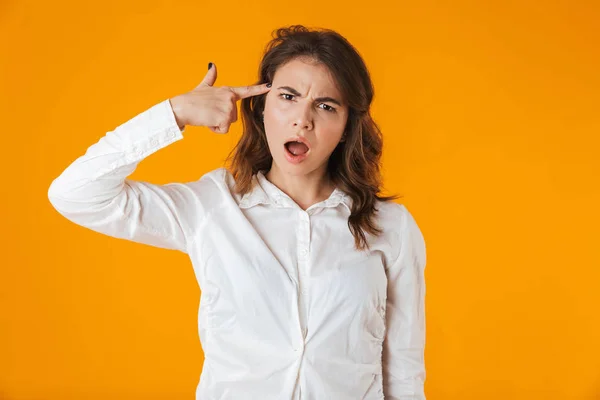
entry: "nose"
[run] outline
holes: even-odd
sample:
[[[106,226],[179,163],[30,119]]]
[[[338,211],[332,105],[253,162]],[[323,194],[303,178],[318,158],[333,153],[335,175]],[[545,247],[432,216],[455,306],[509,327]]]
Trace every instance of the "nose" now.
[[[310,115],[310,110],[307,111],[307,110],[303,108],[299,113],[297,117],[293,120],[293,124],[295,128],[303,129],[307,129],[308,130],[312,129],[312,118]]]

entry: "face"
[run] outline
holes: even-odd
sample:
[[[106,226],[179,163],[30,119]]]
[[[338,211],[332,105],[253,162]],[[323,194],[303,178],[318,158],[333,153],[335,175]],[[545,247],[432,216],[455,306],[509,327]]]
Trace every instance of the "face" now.
[[[319,174],[325,173],[329,157],[340,141],[345,128],[348,115],[348,108],[338,90],[330,72],[325,66],[309,61],[295,59],[277,69],[272,82],[272,89],[266,94],[264,114],[264,123],[266,135],[275,168],[282,172],[294,175]],[[310,149],[305,159],[297,164],[287,160],[284,143],[295,136],[302,136],[310,143]]]

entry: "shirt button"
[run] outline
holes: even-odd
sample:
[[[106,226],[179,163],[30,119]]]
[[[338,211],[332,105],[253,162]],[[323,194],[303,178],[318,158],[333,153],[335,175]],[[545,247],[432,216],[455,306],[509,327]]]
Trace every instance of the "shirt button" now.
[[[303,256],[307,255],[307,251],[306,249],[302,249],[300,252],[301,255]]]

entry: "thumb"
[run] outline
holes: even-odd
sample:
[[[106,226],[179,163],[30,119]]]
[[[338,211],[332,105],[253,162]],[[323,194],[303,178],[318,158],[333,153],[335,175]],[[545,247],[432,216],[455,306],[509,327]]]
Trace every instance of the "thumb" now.
[[[213,86],[216,80],[217,76],[217,71],[216,66],[213,62],[208,65],[212,64],[211,66],[205,75],[202,81],[195,89],[196,89],[203,86]]]

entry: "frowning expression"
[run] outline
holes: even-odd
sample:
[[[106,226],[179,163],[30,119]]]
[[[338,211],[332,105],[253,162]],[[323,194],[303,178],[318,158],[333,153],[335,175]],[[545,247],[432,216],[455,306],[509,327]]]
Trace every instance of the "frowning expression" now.
[[[307,173],[320,168],[325,168],[329,157],[340,141],[345,128],[348,116],[348,108],[341,95],[329,70],[323,65],[310,60],[295,59],[278,68],[272,81],[272,89],[266,94],[264,114],[264,125],[268,143],[273,160],[281,170],[292,173]],[[309,150],[301,163],[291,163],[286,156],[286,142],[295,137],[301,137],[308,143]]]

